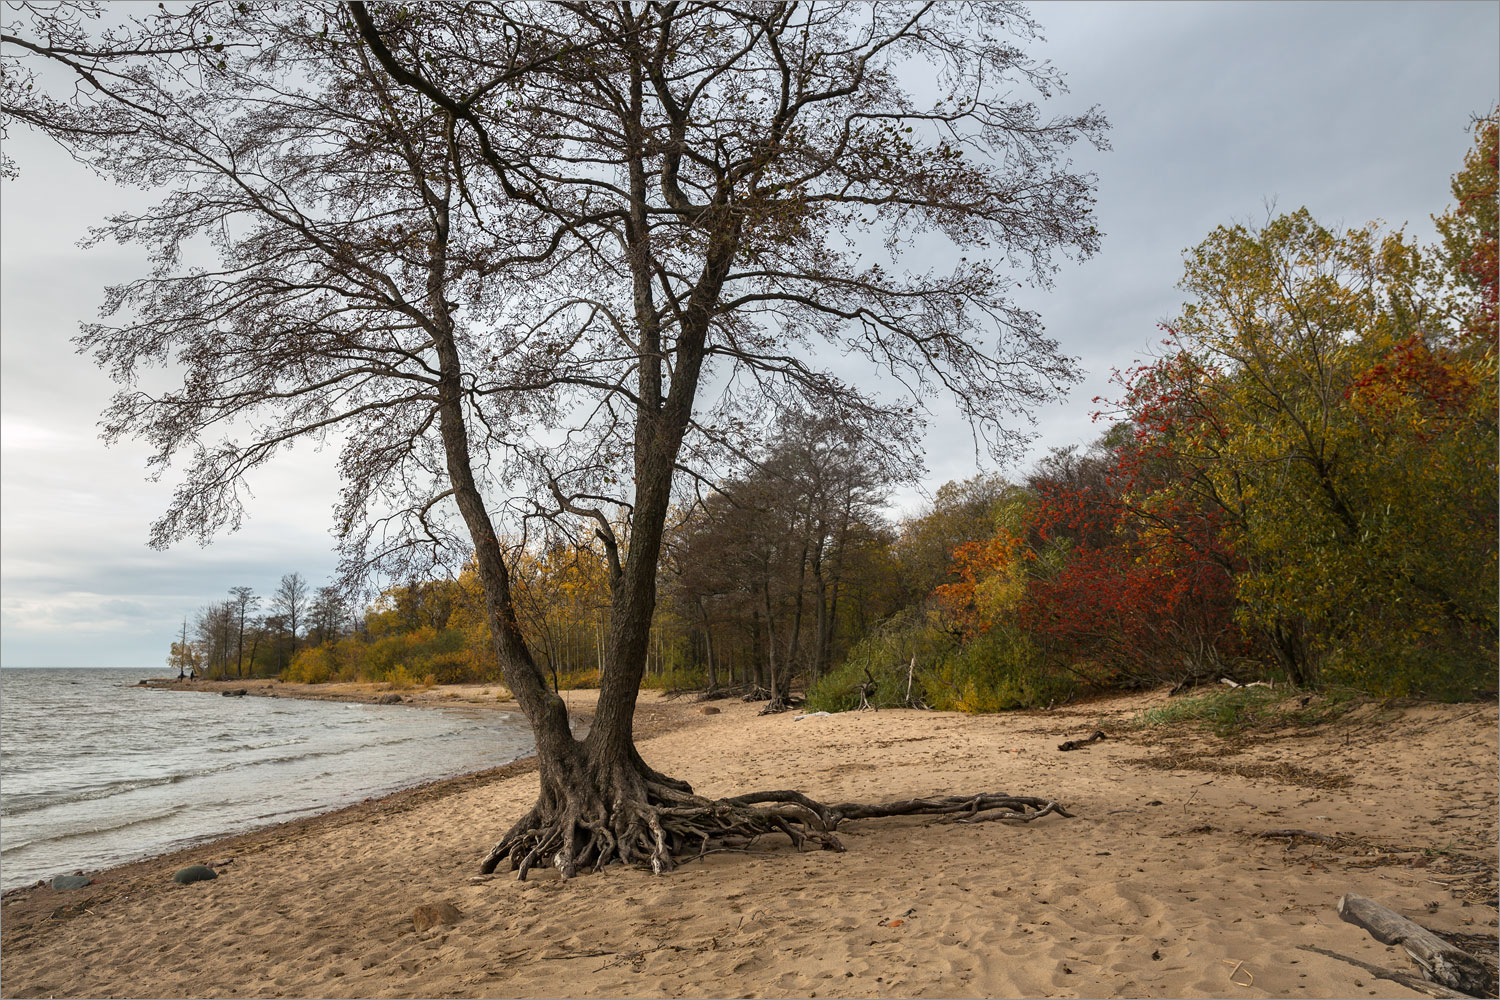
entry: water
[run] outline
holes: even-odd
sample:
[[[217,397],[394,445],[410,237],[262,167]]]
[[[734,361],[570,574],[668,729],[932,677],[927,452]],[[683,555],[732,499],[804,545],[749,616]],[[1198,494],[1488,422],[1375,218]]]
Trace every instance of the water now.
[[[317,813],[430,780],[495,766],[532,752],[531,733],[521,716],[474,708],[420,708],[154,690],[135,685],[146,672],[99,669],[7,669],[0,672],[0,887],[8,888],[77,869],[102,868],[173,850],[199,841]]]

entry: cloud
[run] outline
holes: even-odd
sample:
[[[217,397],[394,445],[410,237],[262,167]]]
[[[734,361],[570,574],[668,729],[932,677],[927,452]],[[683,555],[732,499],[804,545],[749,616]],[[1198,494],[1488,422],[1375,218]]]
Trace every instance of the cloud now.
[[[1356,225],[1379,216],[1423,236],[1450,198],[1447,184],[1469,145],[1467,118],[1497,102],[1499,10],[1495,4],[1058,4],[1035,7],[1048,41],[1032,49],[1065,71],[1072,91],[1048,105],[1059,112],[1101,104],[1113,123],[1111,152],[1075,151],[1077,165],[1097,172],[1103,250],[1093,261],[1063,264],[1051,291],[1022,293],[1066,352],[1080,357],[1089,375],[1063,402],[1039,410],[1034,458],[1050,447],[1089,440],[1103,429],[1090,422],[1091,397],[1110,394],[1109,372],[1151,352],[1160,322],[1180,308],[1181,253],[1221,223],[1262,219],[1268,201],[1287,211],[1306,204],[1321,221]],[[330,455],[300,448],[257,477],[249,524],[205,550],[190,544],[159,554],[144,546],[148,523],[165,506],[170,486],[144,482],[145,448],[131,442],[107,451],[97,439],[96,420],[115,387],[69,343],[80,322],[94,318],[105,285],[140,275],[147,265],[137,248],[78,249],[75,242],[110,212],[150,204],[150,193],[111,188],[35,136],[17,129],[6,144],[23,175],[0,190],[0,406],[0,664],[142,665],[159,663],[183,616],[241,583],[268,594],[281,574],[295,569],[320,582],[334,567],[327,527],[338,489]],[[936,401],[928,432],[928,489],[976,471],[970,438],[950,405]],[[899,508],[911,510],[923,501],[916,491],[897,498]]]

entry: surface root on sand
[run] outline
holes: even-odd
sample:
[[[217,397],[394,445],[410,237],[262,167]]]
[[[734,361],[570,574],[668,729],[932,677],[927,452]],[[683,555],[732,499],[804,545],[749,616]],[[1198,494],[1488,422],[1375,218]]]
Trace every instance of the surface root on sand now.
[[[973,823],[1000,820],[1028,822],[1049,815],[1072,816],[1060,803],[1044,798],[995,793],[916,798],[880,803],[824,804],[797,791],[773,790],[713,800],[693,793],[687,785],[656,775],[625,774],[611,783],[610,791],[601,793],[593,782],[580,794],[577,782],[544,793],[532,810],[509,830],[483,861],[481,873],[490,874],[505,860],[522,881],[538,863],[556,867],[565,878],[615,863],[634,864],[663,875],[683,863],[720,850],[744,849],[760,837],[784,834],[796,849],[845,850],[836,832],[843,821],[902,816],[935,816],[939,822]]]

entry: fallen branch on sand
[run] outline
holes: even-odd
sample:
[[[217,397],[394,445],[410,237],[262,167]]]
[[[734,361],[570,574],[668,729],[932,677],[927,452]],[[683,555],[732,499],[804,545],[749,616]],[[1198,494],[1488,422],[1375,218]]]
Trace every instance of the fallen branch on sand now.
[[[1261,838],[1286,838],[1291,839],[1300,838],[1327,843],[1341,843],[1341,838],[1299,829],[1280,829],[1257,832],[1252,835]]]

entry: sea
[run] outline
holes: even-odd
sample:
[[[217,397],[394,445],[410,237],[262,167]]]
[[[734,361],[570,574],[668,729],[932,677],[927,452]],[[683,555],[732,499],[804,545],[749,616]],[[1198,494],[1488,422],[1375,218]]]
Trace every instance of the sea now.
[[[210,839],[323,812],[428,781],[501,765],[533,751],[530,729],[521,715],[471,707],[422,707],[253,697],[227,698],[217,693],[180,692],[138,686],[149,671],[87,668],[0,669],[0,889],[79,870],[91,871],[182,848]]]

